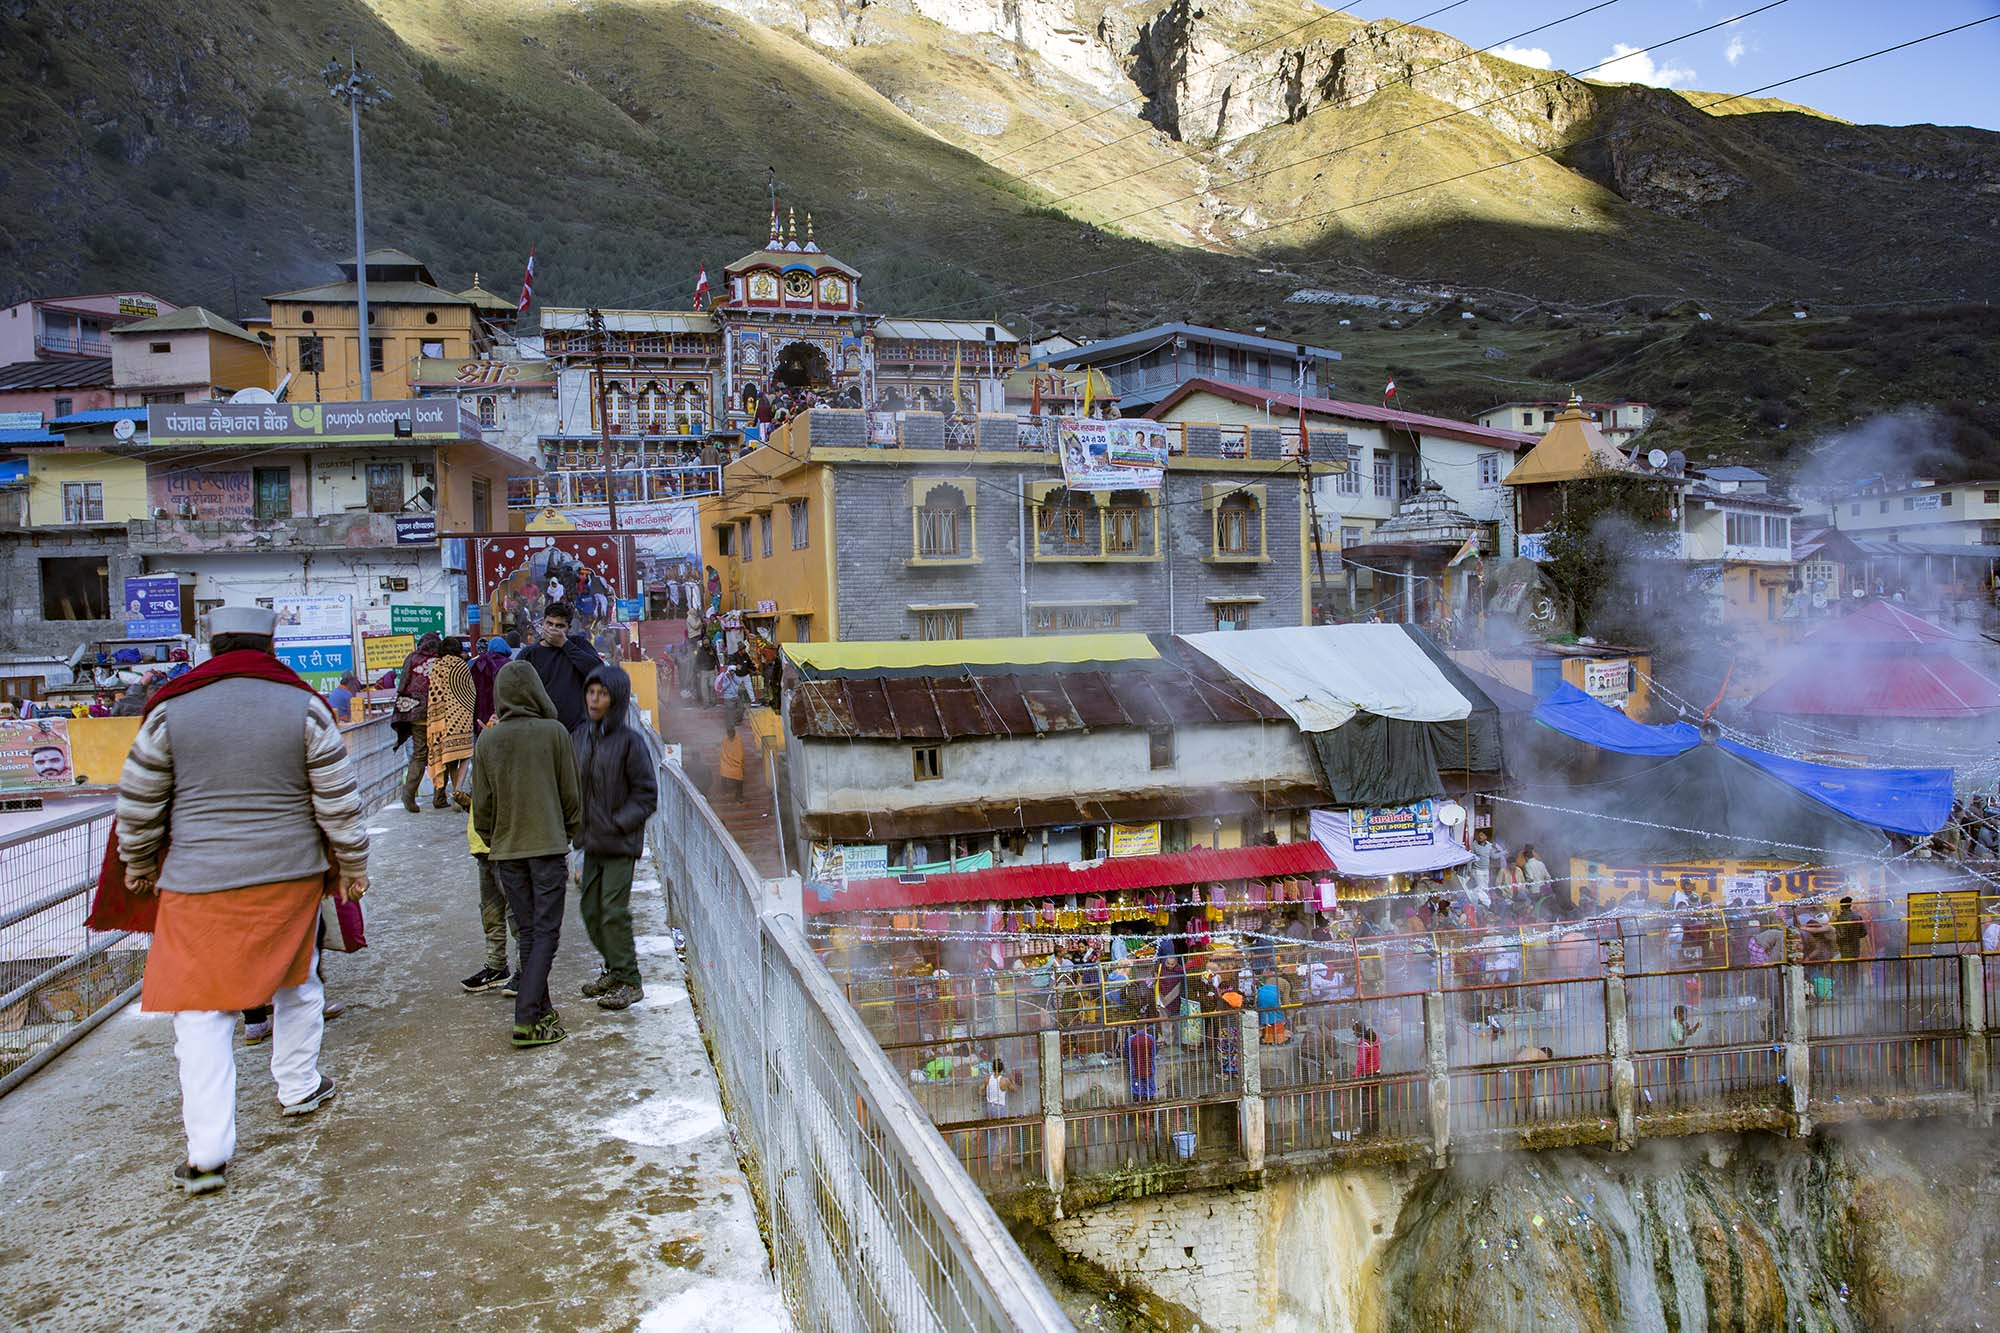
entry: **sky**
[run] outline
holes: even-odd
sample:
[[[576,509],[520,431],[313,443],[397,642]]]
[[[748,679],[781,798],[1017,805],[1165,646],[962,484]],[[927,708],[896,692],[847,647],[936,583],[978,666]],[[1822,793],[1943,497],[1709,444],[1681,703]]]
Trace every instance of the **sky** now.
[[[1678,42],[1669,39],[1760,7],[1769,0],[1617,0],[1594,13],[1516,40],[1494,54],[1604,82],[1643,82],[1683,89],[1738,93],[2000,11],[2000,0],[1791,0],[1713,32]],[[1797,102],[1849,120],[1868,123],[1972,125],[2000,131],[2000,95],[1993,78],[2000,65],[2000,19],[1969,31],[1773,90],[1765,95]],[[1357,17],[1414,20],[1482,49],[1586,7],[1593,0],[1469,0],[1445,13],[1417,20],[1450,0],[1380,0],[1341,6]]]

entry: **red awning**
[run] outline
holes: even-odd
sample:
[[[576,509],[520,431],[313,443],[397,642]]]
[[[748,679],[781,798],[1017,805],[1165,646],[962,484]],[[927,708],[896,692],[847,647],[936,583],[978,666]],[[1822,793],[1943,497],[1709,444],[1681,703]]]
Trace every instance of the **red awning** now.
[[[1105,859],[1098,862],[1014,865],[962,873],[933,875],[908,883],[894,877],[851,881],[846,888],[823,895],[809,882],[805,889],[805,909],[809,914],[873,908],[899,908],[979,901],[1001,901],[1079,894],[1101,894],[1244,879],[1301,875],[1333,870],[1333,862],[1319,842],[1309,841],[1218,850],[1202,849],[1164,855]]]

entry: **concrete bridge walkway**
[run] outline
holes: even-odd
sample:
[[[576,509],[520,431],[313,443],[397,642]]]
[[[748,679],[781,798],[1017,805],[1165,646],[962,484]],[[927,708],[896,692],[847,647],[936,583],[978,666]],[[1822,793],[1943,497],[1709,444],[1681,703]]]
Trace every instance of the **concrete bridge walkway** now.
[[[787,1325],[664,918],[658,885],[645,865],[634,905],[649,998],[626,1014],[604,1014],[575,993],[597,961],[572,910],[551,983],[572,1037],[554,1048],[518,1053],[508,1043],[512,1004],[496,992],[468,997],[456,983],[482,963],[475,875],[460,813],[429,810],[416,817],[396,807],[375,814],[368,951],[328,957],[327,990],[349,1010],[328,1028],[321,1067],[342,1085],[327,1109],[298,1122],[279,1118],[264,1046],[239,1049],[239,1150],[223,1194],[190,1200],[169,1189],[166,1176],[183,1151],[170,1020],[129,1007],[0,1103],[0,1329],[528,1329],[763,1330]]]

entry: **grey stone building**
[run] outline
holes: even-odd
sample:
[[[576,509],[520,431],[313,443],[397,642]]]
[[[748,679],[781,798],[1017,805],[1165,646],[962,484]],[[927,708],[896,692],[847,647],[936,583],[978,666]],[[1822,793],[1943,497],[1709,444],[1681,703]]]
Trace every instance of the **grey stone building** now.
[[[705,503],[710,559],[724,582],[724,606],[767,621],[777,641],[981,638],[1089,632],[1179,632],[1306,623],[1304,476],[1280,429],[1173,424],[1171,455],[1160,490],[1074,490],[1067,488],[1041,419],[997,415],[963,419],[904,412],[893,444],[869,444],[867,413],[818,409],[786,425],[770,445],[729,466],[724,495]],[[773,514],[782,525],[790,514],[792,541],[773,540]]]

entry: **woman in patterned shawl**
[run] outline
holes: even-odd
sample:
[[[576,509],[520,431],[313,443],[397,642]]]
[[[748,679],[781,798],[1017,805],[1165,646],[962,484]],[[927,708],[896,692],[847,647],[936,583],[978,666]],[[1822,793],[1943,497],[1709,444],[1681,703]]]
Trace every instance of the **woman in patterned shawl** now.
[[[457,787],[453,798],[462,809],[469,808],[470,798],[464,764],[472,757],[474,742],[475,685],[461,640],[455,637],[445,639],[430,674],[427,732],[429,765],[433,788],[440,805],[451,788]]]

